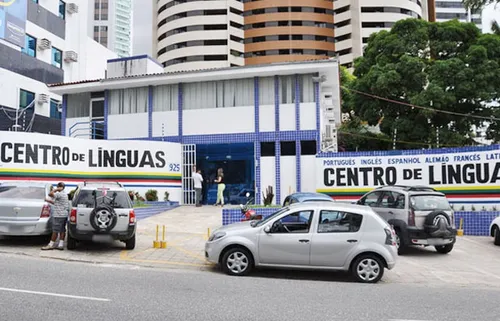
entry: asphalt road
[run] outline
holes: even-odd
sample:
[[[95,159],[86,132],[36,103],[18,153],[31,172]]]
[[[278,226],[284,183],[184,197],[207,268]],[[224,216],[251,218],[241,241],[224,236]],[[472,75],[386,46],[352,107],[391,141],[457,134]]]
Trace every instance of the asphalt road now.
[[[5,321],[63,321],[172,320],[192,321],[277,320],[353,321],[362,320],[430,320],[434,321],[481,320],[498,320],[500,316],[500,289],[436,287],[400,284],[387,284],[365,285],[342,281],[344,275],[271,271],[244,278],[227,276],[214,271],[159,270],[129,266],[99,265],[51,260],[0,254],[0,320]]]

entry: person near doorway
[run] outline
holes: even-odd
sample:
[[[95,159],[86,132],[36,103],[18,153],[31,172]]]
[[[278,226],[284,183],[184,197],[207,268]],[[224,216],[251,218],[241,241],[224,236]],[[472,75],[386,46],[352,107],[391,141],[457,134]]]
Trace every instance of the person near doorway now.
[[[215,181],[218,185],[217,192],[217,200],[215,204],[215,206],[220,205],[222,208],[224,205],[224,192],[225,188],[224,177],[223,169],[221,168],[219,168],[217,172],[217,177]]]
[[[42,248],[42,250],[51,250],[56,248],[60,250],[64,250],[64,242],[66,230],[66,224],[70,209],[68,195],[64,191],[66,185],[62,182],[58,183],[56,188],[49,192],[49,197],[52,199],[47,199],[47,201],[53,204],[53,210],[51,214],[51,222],[52,232],[51,239],[48,245]],[[59,239],[58,245],[56,243],[57,239]]]
[[[194,182],[195,198],[195,203],[196,207],[201,207],[201,200],[202,188],[203,178],[201,174],[201,170],[194,167],[193,169],[192,178]]]

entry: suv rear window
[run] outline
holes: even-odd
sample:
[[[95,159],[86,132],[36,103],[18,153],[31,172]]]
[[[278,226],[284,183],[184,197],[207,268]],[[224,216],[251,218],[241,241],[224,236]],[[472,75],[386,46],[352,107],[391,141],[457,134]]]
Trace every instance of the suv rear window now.
[[[103,190],[96,190],[97,205],[104,203],[103,202],[110,205],[114,208],[132,208],[132,207],[128,193],[124,191],[107,191],[106,195],[109,198],[103,198]],[[94,201],[94,197],[92,194],[93,190],[81,190],[78,194],[78,196],[73,205],[79,207],[93,208],[95,204]],[[112,203],[112,199],[115,193],[114,201]]]
[[[442,196],[434,195],[417,195],[410,198],[410,202],[414,210],[419,211],[424,211],[445,210],[451,210],[451,207],[446,197]]]
[[[41,187],[21,186],[0,186],[0,199],[37,199],[44,200],[46,197],[45,192],[45,188]]]

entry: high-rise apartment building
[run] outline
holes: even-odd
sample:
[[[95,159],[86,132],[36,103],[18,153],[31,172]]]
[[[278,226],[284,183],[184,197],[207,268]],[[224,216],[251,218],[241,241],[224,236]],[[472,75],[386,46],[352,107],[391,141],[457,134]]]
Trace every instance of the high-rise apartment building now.
[[[477,12],[473,12],[469,9],[466,9],[463,4],[462,0],[435,0],[436,20],[438,22],[449,21],[447,20],[457,19],[462,22],[471,22],[477,25],[479,29],[482,29],[482,22],[481,11]]]
[[[132,36],[131,32],[132,20],[132,0],[88,0],[92,9],[89,13],[89,34],[93,39],[114,52],[121,57],[126,57],[131,55],[132,45]]]
[[[362,55],[364,45],[371,34],[378,31],[389,29],[396,21],[408,18],[428,19],[428,3],[432,0],[243,0],[159,0],[155,9],[157,19],[157,34],[153,44],[159,61],[169,71],[249,65],[302,60],[321,59],[338,55],[341,63],[350,67],[354,58]]]
[[[73,0],[69,1],[55,0],[19,0],[12,2],[5,2],[0,9],[0,130],[9,130],[32,131],[59,134],[61,130],[60,122],[62,97],[52,93],[47,89],[47,84],[79,81],[89,79],[103,78],[105,74],[107,59],[116,58],[115,54],[91,39],[88,35],[88,0]]]

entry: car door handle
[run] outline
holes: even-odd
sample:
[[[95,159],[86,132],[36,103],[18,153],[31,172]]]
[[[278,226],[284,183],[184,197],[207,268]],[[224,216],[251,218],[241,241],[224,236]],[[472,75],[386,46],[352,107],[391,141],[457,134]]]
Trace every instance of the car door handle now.
[[[354,243],[358,242],[358,240],[352,239],[346,241],[349,243]]]
[[[307,243],[310,241],[306,239],[302,239],[300,240],[299,241],[299,242],[303,243]]]
[[[388,213],[393,215],[395,214],[391,211],[388,212]]]

